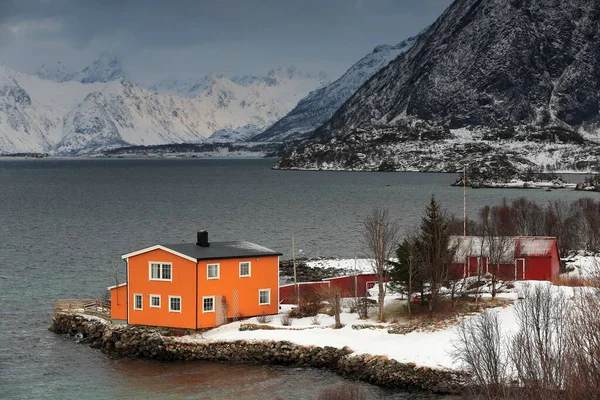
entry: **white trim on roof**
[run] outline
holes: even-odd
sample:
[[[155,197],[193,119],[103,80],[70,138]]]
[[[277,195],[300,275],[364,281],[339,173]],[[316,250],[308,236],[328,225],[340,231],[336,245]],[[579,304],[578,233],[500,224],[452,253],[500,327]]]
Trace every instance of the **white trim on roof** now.
[[[159,249],[178,256],[185,259],[194,262],[198,261],[194,258],[189,256],[178,252],[164,246],[160,245],[156,245],[126,254],[121,256],[122,259],[127,259],[131,257],[136,256],[148,252]]]
[[[324,278],[323,277],[322,281],[327,281],[337,279],[352,277],[357,276],[374,275],[378,275],[374,272],[361,272],[363,273],[351,274],[341,276]]]
[[[110,290],[124,286],[128,285],[126,284],[128,283],[121,283],[121,284],[110,286],[105,289]]]

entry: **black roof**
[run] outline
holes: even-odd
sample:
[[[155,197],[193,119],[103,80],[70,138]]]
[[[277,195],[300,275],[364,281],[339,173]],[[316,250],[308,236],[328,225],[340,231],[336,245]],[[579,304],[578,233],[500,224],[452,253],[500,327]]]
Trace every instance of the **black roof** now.
[[[216,259],[237,258],[267,256],[280,256],[283,254],[267,248],[250,242],[242,241],[233,241],[229,242],[211,242],[209,247],[204,247],[200,246],[195,243],[167,244],[161,245],[174,251],[199,260]]]

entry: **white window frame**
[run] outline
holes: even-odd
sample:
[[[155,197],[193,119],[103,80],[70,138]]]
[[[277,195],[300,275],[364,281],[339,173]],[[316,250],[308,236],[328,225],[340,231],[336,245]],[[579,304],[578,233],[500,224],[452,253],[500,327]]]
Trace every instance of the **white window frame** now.
[[[203,296],[202,299],[202,312],[205,313],[214,313],[215,311],[215,306],[216,296]],[[212,310],[205,310],[204,303],[205,299],[212,299]]]
[[[259,300],[258,298],[259,305],[269,305],[271,304],[270,299],[271,301],[271,289],[269,288],[265,289],[259,289],[258,294]],[[263,292],[267,292],[268,294],[268,302],[264,303],[261,302],[261,293]]]
[[[181,296],[168,296],[169,304],[168,303],[169,312],[174,312],[181,313],[182,311],[182,300]],[[172,306],[171,300],[174,299],[179,299],[179,310],[173,310],[171,304]]]
[[[133,309],[136,310],[143,310],[143,296],[144,295],[137,293],[133,295]],[[138,297],[140,300],[140,308],[136,307]]]
[[[221,279],[220,278],[220,264],[218,263],[209,263],[211,264],[207,264],[207,280]],[[209,273],[210,269],[210,266],[216,266],[217,273],[216,277],[211,277]]]
[[[167,262],[149,261],[149,280],[152,281],[165,281],[172,282],[173,274],[173,267],[171,262]],[[157,264],[160,266],[159,271],[159,278],[153,278],[152,275],[152,264]],[[165,265],[169,265],[170,269],[170,278],[168,279],[164,279],[162,278],[163,270],[163,266]]]
[[[149,307],[152,308],[161,308],[161,296],[156,294],[150,294],[149,297]],[[152,300],[155,298],[158,298],[158,305],[153,305],[153,304]]]
[[[249,261],[243,261],[239,262],[239,276],[240,278],[247,277],[251,277],[251,262]],[[242,264],[248,264],[248,274],[246,275],[242,275]]]

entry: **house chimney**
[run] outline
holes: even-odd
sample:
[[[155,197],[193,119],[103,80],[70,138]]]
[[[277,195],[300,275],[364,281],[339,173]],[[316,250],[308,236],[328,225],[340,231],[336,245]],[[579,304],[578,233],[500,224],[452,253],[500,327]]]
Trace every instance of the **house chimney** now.
[[[204,230],[201,230],[197,232],[197,245],[203,247],[209,247],[210,245],[209,241],[208,240],[208,231]]]

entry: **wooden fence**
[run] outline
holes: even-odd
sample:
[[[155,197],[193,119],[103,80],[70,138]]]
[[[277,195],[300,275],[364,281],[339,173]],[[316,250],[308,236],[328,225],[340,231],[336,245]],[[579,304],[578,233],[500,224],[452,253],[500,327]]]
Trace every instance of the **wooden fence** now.
[[[62,299],[56,301],[55,310],[56,313],[60,312],[83,313],[98,316],[104,318],[110,318],[110,307],[111,309],[110,301],[105,301],[97,299]]]

